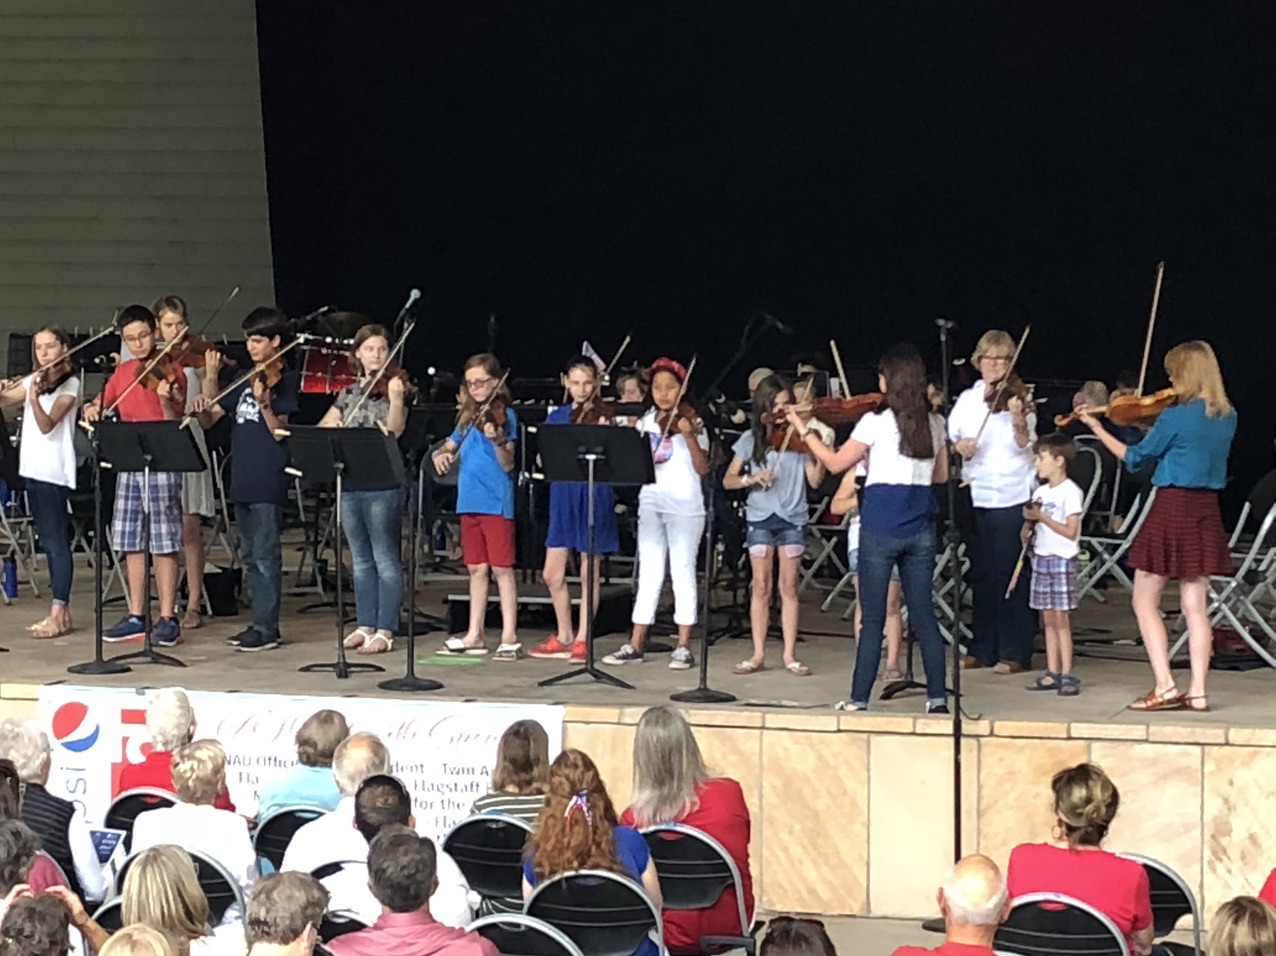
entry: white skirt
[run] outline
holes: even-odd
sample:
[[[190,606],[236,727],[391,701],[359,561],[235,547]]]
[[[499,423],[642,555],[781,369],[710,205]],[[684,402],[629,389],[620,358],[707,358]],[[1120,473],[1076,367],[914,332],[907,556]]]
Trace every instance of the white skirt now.
[[[210,456],[207,449],[204,432],[193,420],[189,425],[206,465],[205,471],[184,474],[182,485],[182,514],[193,514],[211,518],[215,515],[215,498]]]

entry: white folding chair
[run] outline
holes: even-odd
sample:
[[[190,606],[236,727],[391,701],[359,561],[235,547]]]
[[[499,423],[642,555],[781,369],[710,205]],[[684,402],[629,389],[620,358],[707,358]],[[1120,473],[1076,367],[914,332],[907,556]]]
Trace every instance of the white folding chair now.
[[[1130,577],[1118,563],[1129,549],[1153,505],[1156,490],[1153,486],[1147,493],[1136,498],[1131,509],[1132,513],[1123,526],[1120,532],[1111,534],[1102,532],[1081,536],[1079,542],[1081,549],[1089,554],[1089,561],[1082,563],[1078,575],[1078,600],[1087,595],[1104,604],[1107,598],[1097,590],[1097,585],[1107,574],[1111,574],[1127,590],[1132,590],[1133,583]]]

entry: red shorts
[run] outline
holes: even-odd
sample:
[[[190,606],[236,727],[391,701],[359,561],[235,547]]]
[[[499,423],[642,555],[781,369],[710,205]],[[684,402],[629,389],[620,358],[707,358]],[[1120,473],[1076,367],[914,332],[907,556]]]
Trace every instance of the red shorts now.
[[[463,559],[466,566],[485,565],[495,568],[512,568],[515,564],[514,520],[491,514],[460,514],[460,536]]]

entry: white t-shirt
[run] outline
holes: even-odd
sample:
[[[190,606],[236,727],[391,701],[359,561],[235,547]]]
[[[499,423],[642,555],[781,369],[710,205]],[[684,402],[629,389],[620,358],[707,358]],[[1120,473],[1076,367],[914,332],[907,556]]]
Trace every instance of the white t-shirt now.
[[[923,485],[929,487],[934,482],[935,457],[945,452],[944,428],[941,420],[934,416],[929,417],[934,453],[929,459],[908,458],[900,452],[900,434],[894,412],[889,410],[867,413],[855,426],[850,439],[866,445],[872,450],[866,460],[866,488],[875,484],[906,485]]]
[[[1083,513],[1084,494],[1078,485],[1070,479],[1066,479],[1054,487],[1047,484],[1041,484],[1032,495],[1032,499],[1041,503],[1041,509],[1046,516],[1061,523],[1065,523],[1069,517]],[[1071,558],[1076,557],[1079,552],[1079,541],[1070,540],[1039,522],[1035,527],[1034,554]]]
[[[667,515],[697,517],[705,515],[705,508],[701,476],[696,472],[691,454],[685,438],[675,427],[670,429],[670,437],[661,442],[663,431],[656,423],[657,410],[653,408],[641,417],[636,426],[637,430],[646,436],[655,456],[655,483],[642,486],[639,496],[640,509],[650,509]],[[708,436],[702,431],[696,436],[700,447],[707,452],[709,448]]]
[[[22,477],[74,489],[76,485],[76,457],[73,432],[77,417],[74,408],[82,402],[80,378],[73,375],[53,391],[37,398],[45,412],[49,412],[60,397],[67,395],[74,397],[75,405],[47,435],[42,433],[29,406],[29,396],[24,402],[24,413],[19,452],[19,473]],[[22,382],[23,390],[29,390],[32,376],[28,375]]]
[[[979,434],[978,445],[975,455],[962,464],[962,477],[970,482],[973,505],[978,508],[1004,508],[1023,504],[1028,500],[1036,482],[1032,444],[1036,437],[1036,414],[1030,407],[1026,415],[1029,442],[1021,449],[1014,439],[1013,417],[1008,411],[989,415],[984,382],[980,380],[960,395],[954,405],[948,421],[949,435],[954,443],[967,438],[973,439]]]

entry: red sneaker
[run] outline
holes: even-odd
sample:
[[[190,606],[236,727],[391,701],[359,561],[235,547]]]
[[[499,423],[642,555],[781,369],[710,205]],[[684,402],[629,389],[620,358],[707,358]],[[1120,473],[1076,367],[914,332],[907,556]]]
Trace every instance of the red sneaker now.
[[[586,661],[586,641],[582,638],[574,641],[570,646],[570,659],[572,662],[583,663]]]
[[[574,645],[565,644],[560,641],[557,635],[553,635],[543,642],[535,646],[527,652],[530,657],[542,659],[568,659],[572,651]]]

